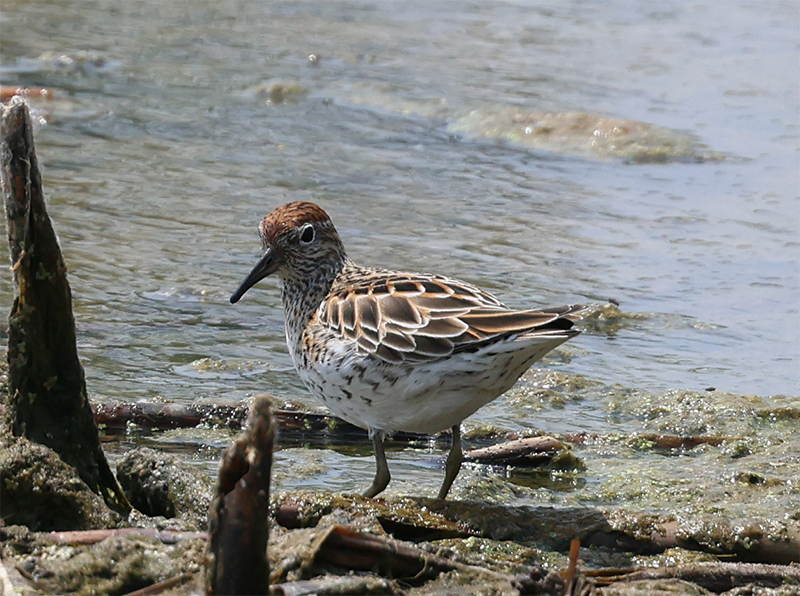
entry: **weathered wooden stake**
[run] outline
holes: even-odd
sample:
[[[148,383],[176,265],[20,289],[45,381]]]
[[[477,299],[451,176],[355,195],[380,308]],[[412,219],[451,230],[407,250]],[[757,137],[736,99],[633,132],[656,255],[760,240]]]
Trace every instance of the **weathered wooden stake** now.
[[[6,209],[7,229],[16,294],[9,317],[8,346],[10,410],[14,434],[52,448],[67,463],[73,466],[91,489],[102,496],[108,505],[119,512],[126,513],[130,506],[110,469],[100,445],[98,431],[87,396],[84,373],[78,356],[70,287],[67,278],[67,270],[45,205],[41,178],[34,146],[31,118],[25,101],[15,99],[2,109],[2,187]]]
[[[269,593],[269,564],[267,558],[270,477],[276,425],[271,409],[270,399],[265,395],[258,395],[255,400],[244,433],[225,451],[220,468],[216,495],[209,512],[209,540],[206,567],[206,593],[210,595],[234,595],[239,594],[264,595]]]

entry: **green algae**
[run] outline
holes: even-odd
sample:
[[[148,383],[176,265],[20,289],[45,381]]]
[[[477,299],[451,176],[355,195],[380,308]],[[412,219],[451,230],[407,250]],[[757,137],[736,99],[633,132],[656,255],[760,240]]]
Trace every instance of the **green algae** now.
[[[669,548],[660,553],[649,555],[642,554],[638,555],[634,555],[630,558],[630,562],[633,566],[657,568],[687,564],[711,562],[715,562],[719,560],[715,555],[700,551],[696,551],[679,548]]]
[[[91,490],[79,476],[74,468],[65,463],[51,449],[21,438],[6,441],[0,440],[0,498],[3,522],[7,524],[21,524],[38,531],[59,530],[83,530],[116,527],[122,523],[123,518],[108,508],[102,498]]]
[[[204,544],[201,540],[185,541],[172,545],[166,545],[155,539],[144,536],[119,536],[109,538],[95,545],[78,547],[59,545],[47,546],[38,550],[36,554],[23,559],[19,564],[37,578],[37,586],[50,593],[66,593],[84,596],[99,594],[124,594],[186,572],[196,572],[201,569]]]
[[[428,549],[436,554],[450,558],[455,558],[473,565],[479,565],[497,571],[513,574],[523,574],[528,572],[531,566],[540,565],[543,560],[543,550],[510,541],[497,541],[476,536],[466,538],[453,538],[433,541]],[[566,558],[561,555],[557,555],[554,561],[550,561],[550,568],[557,561],[556,568],[563,568],[566,563]]]
[[[468,535],[472,533],[467,525],[455,522],[424,507],[420,507],[418,502],[411,498],[373,499],[351,494],[313,492],[309,491],[279,492],[271,497],[271,508],[278,512],[278,522],[287,527],[298,528],[316,527],[322,519],[336,511],[346,511],[349,515],[362,520],[376,520],[383,528],[388,527],[393,529],[395,533],[402,533],[403,528],[414,531],[427,538],[434,536],[441,538],[457,535]],[[366,524],[371,529],[375,529],[374,524]],[[280,511],[285,512],[285,517],[281,517]]]
[[[514,107],[481,107],[459,116],[450,123],[450,130],[475,138],[505,141],[534,149],[586,158],[603,159],[625,159],[635,163],[668,163],[678,161],[698,161],[720,160],[723,156],[709,152],[692,136],[654,125],[627,119],[611,118],[583,112],[537,112]]]
[[[213,481],[204,475],[193,474],[174,456],[143,447],[131,450],[117,462],[117,475],[127,498],[138,511],[150,517],[180,518],[189,522],[196,529],[205,529],[213,488]]]
[[[255,88],[248,90],[248,94],[254,94],[257,99],[265,102],[271,105],[278,105],[286,103],[296,104],[310,91],[296,80],[290,79],[275,79],[259,84]]]
[[[446,121],[448,132],[474,140],[484,140],[507,143],[539,151],[596,160],[618,159],[637,164],[645,163],[660,164],[679,162],[693,162],[720,161],[731,157],[708,149],[695,136],[652,124],[623,118],[615,118],[584,112],[546,112],[527,109],[523,107],[486,103],[470,106],[452,106],[442,97],[402,97],[391,84],[352,84],[345,93],[338,94],[342,102],[403,115],[437,121]]]
[[[622,506],[638,511],[720,515],[729,519],[779,519],[800,513],[800,434],[796,430],[800,397],[781,395],[765,396],[741,395],[718,391],[675,390],[652,392],[606,384],[562,371],[531,370],[503,399],[503,408],[522,420],[563,408],[568,416],[573,408],[594,407],[611,432],[555,436],[574,443],[571,453],[586,467],[558,473],[573,484],[558,484],[553,474],[550,483],[506,471],[506,479],[517,484],[511,493],[488,481],[485,472],[463,472],[453,492],[457,498],[494,500],[488,493],[496,489],[501,501],[516,503],[555,503],[565,506]],[[496,422],[490,428],[499,436],[529,436],[543,433],[536,428],[505,428]]]
[[[518,594],[519,592],[512,583],[499,581],[454,570],[450,572],[442,574],[434,580],[428,582],[423,586],[407,590],[408,596],[447,596],[455,594],[471,594],[483,596],[505,596],[509,594]]]
[[[521,384],[509,391],[505,399],[505,405],[513,412],[521,412],[527,415],[531,412],[540,411],[546,408],[563,408],[567,403],[584,401],[584,396],[592,393],[602,386],[599,382],[592,381],[579,374],[565,372],[556,370],[536,369],[526,373]]]

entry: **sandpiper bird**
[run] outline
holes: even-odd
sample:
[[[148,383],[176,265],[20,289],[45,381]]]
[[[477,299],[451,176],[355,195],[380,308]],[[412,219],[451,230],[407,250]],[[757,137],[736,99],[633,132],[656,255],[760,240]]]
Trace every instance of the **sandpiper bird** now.
[[[453,440],[439,497],[444,499],[458,473],[463,459],[460,436],[460,422],[509,389],[536,360],[580,332],[572,327],[583,306],[572,305],[538,310],[510,310],[493,296],[468,283],[437,275],[406,273],[356,265],[348,256],[330,217],[317,205],[307,202],[291,202],[270,212],[258,226],[264,249],[263,256],[230,299],[235,304],[254,284],[275,272],[281,280],[287,345],[294,365],[308,389],[337,416],[368,431],[376,453],[377,471],[372,485],[362,494],[372,498],[385,489],[391,478],[382,442],[397,431],[433,434],[451,427]]]

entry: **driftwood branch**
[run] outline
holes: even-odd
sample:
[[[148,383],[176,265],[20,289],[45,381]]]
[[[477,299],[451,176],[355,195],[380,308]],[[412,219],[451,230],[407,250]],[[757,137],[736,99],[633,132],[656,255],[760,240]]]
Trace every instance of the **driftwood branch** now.
[[[100,445],[98,431],[87,396],[84,373],[78,357],[70,286],[67,279],[67,270],[45,204],[41,177],[34,145],[31,119],[26,104],[20,100],[2,107],[2,186],[6,211],[8,239],[16,288],[16,294],[9,318],[8,347],[10,410],[14,434],[50,447],[67,463],[75,468],[84,482],[95,492],[101,495],[109,506],[123,513],[131,508],[109,467]]]
[[[209,512],[209,541],[206,582],[207,594],[267,594],[269,590],[269,568],[267,557],[270,476],[276,426],[271,411],[269,398],[263,395],[257,397],[245,431],[224,454],[220,470],[216,496]]]
[[[103,425],[107,431],[124,431],[130,423],[147,430],[189,428],[205,425],[240,429],[248,413],[248,406],[239,403],[191,404],[167,404],[163,403],[111,401],[93,405],[97,423]],[[274,414],[282,433],[301,433],[305,441],[321,433],[326,433],[326,442],[332,435],[347,438],[367,439],[367,431],[324,413],[275,410]],[[740,438],[699,435],[686,436],[650,433],[632,435],[631,440],[650,444],[657,449],[690,449],[700,444],[719,445],[726,442],[740,440]],[[580,444],[605,438],[595,433],[559,434],[558,440],[565,443]],[[413,433],[399,432],[392,437],[395,442],[429,441],[431,436]],[[511,433],[488,438],[487,440],[519,439]]]
[[[776,587],[786,585],[793,585],[800,588],[800,569],[795,566],[770,564],[714,562],[710,563],[684,564],[675,566],[646,569],[603,569],[585,572],[584,576],[591,579],[591,583],[600,586],[620,582],[662,579],[679,579],[696,584],[712,592],[721,593],[746,584],[754,584],[764,587]]]
[[[561,441],[549,436],[540,436],[514,440],[484,448],[466,451],[464,455],[464,461],[489,465],[524,467],[537,467],[548,463],[567,448]]]
[[[330,527],[319,544],[312,565],[316,567],[329,567],[358,571],[375,571],[381,576],[401,579],[408,582],[421,582],[437,577],[440,573],[456,570],[475,573],[513,582],[514,576],[498,572],[482,567],[466,564],[435,555],[410,544],[358,530],[349,526],[335,525]]]
[[[247,404],[170,404],[145,402],[129,403],[116,401],[92,404],[96,422],[108,431],[126,430],[132,424],[147,430],[163,430],[179,428],[191,428],[204,425],[230,428],[236,430],[241,429],[249,410]]]

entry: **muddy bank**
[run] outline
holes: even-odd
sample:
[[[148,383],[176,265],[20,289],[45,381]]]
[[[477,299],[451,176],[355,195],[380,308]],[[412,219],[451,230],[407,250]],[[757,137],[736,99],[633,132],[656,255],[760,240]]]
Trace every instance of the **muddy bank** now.
[[[800,532],[796,523],[729,523],[721,519],[642,515],[623,510],[607,511],[591,508],[508,507],[476,502],[446,502],[422,498],[367,499],[356,495],[291,491],[271,497],[269,561],[273,594],[355,593],[442,594],[463,591],[497,594],[640,594],[667,591],[684,594],[729,593],[789,594],[800,589]],[[3,561],[18,594],[123,594],[166,581],[164,594],[202,594],[205,541],[202,504],[211,500],[214,484],[182,462],[149,449],[137,449],[126,456],[120,480],[131,503],[141,505],[150,515],[135,510],[125,519],[109,510],[101,498],[87,499],[88,487],[53,456],[42,458],[43,448],[14,439],[4,430],[0,474],[3,499],[28,500],[26,526],[4,515],[0,536]],[[580,538],[579,565],[567,592],[570,541]],[[27,484],[13,482],[36,458],[41,461]],[[730,562],[780,559],[789,566]],[[75,528],[102,530],[98,532],[55,532]],[[49,494],[49,502],[33,499],[38,494]]]
[[[455,592],[498,594],[758,594],[783,596],[800,592],[800,524],[792,514],[779,519],[730,519],[703,513],[690,515],[679,510],[649,515],[623,508],[523,506],[514,507],[483,501],[442,501],[414,496],[378,499],[329,492],[283,491],[272,496],[269,515],[270,543],[268,554],[272,594],[449,594]],[[208,505],[214,494],[214,481],[183,460],[148,447],[132,449],[117,461],[117,477],[134,509],[126,517],[113,511],[50,449],[13,436],[4,406],[0,428],[0,500],[1,506],[0,555],[16,594],[127,594],[140,589],[175,595],[203,594]],[[629,439],[639,451],[657,443],[634,437]],[[695,445],[696,441],[666,442],[667,448]],[[574,443],[598,441],[598,437],[574,436]],[[582,546],[570,556],[570,547],[577,538]],[[3,404],[7,403],[6,385],[2,384]]]
[[[5,524],[20,524],[38,531],[61,529],[72,530],[117,527],[122,521],[122,517],[106,508],[101,498],[76,476],[73,468],[64,462],[50,449],[21,438],[0,444],[0,481],[2,485],[2,517]]]

